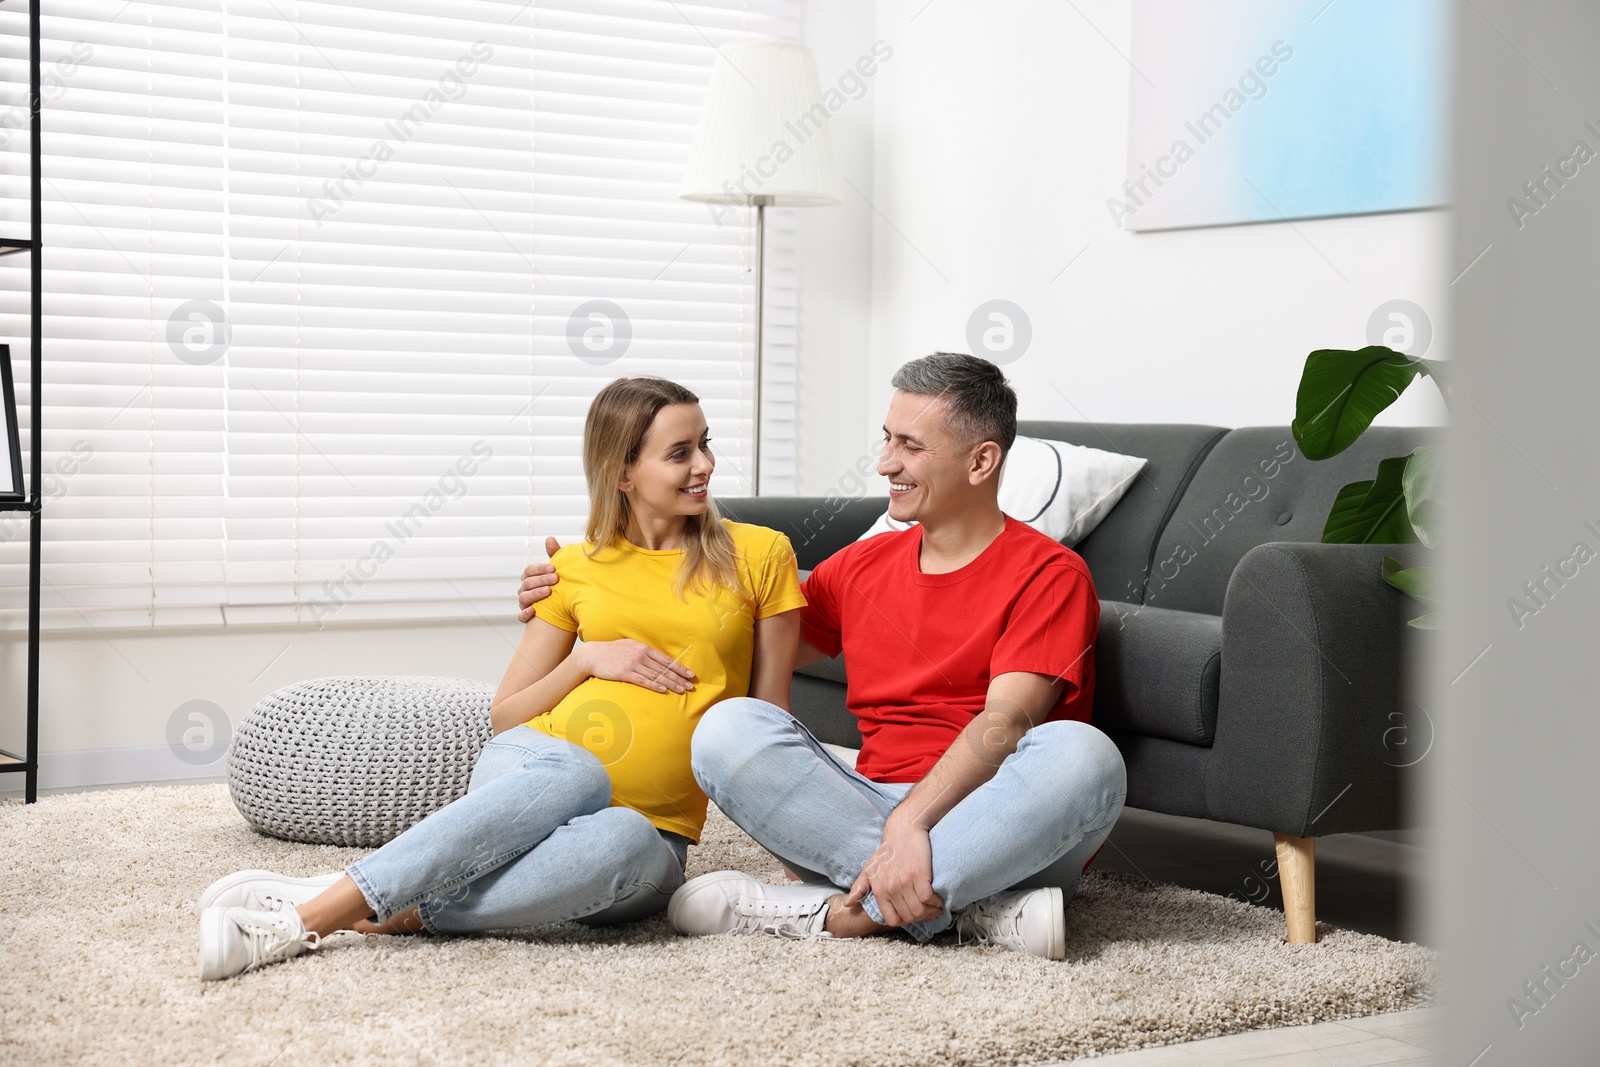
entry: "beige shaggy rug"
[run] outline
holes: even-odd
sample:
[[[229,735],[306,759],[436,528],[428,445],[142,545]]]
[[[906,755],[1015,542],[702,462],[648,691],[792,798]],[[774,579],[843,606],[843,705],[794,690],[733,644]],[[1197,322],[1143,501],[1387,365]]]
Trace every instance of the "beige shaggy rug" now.
[[[1318,945],[1291,947],[1281,940],[1282,914],[1208,894],[1109,874],[1089,874],[1068,910],[1068,960],[1057,963],[944,937],[925,947],[896,936],[849,942],[677,937],[661,917],[624,927],[593,929],[571,924],[507,936],[460,938],[338,936],[317,953],[221,983],[198,982],[195,899],[212,878],[255,866],[303,875],[328,871],[358,858],[360,850],[290,844],[247,830],[221,784],[86,792],[0,808],[0,1063],[26,1065],[313,1064],[966,1065],[1042,1063],[1259,1028],[1351,1017],[1417,1006],[1426,1000],[1432,961],[1424,948],[1324,926]],[[703,844],[690,852],[690,874],[735,867],[781,882],[778,865],[715,810]]]

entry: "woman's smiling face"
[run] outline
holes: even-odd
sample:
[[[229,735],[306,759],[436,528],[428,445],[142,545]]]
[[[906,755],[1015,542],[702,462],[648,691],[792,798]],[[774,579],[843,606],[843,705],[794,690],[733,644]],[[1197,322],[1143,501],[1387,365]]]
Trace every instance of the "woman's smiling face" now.
[[[698,403],[665,405],[658,411],[645,435],[636,459],[625,467],[619,485],[636,513],[686,516],[704,514],[709,497],[709,479],[715,465],[704,415]]]

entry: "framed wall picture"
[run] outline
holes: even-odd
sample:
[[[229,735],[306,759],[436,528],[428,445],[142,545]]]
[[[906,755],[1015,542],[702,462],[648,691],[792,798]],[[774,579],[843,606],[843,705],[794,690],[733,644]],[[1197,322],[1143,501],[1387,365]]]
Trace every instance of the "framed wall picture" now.
[[[1112,221],[1130,232],[1439,208],[1447,202],[1445,135],[1451,8],[1444,0],[1254,0],[1133,0],[1127,182],[1107,203]]]
[[[0,456],[0,500],[14,501],[25,499],[16,401],[10,359],[10,345],[0,345],[0,421],[3,434],[0,438],[0,447],[4,451]]]

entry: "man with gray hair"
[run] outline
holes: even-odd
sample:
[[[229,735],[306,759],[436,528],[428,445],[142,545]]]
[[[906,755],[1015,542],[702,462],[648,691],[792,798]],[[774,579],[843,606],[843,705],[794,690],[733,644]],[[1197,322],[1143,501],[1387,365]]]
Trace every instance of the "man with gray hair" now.
[[[914,525],[856,542],[821,563],[805,581],[799,666],[843,652],[848,666],[847,705],[858,721],[864,742],[854,768],[839,760],[783,708],[750,697],[726,699],[706,711],[691,741],[694,776],[717,806],[785,865],[801,884],[774,887],[732,870],[699,876],[677,890],[667,912],[675,928],[687,934],[754,933],[793,937],[855,937],[901,928],[923,943],[954,924],[962,936],[1053,959],[1064,959],[1065,903],[1119,815],[1126,792],[1125,768],[1113,742],[1089,724],[1098,602],[1090,574],[1078,554],[999,510],[999,472],[1016,433],[1017,397],[998,366],[967,354],[936,353],[902,366],[895,376],[877,471],[889,480],[891,518]],[[549,568],[536,565],[524,573],[523,606],[536,600]]]

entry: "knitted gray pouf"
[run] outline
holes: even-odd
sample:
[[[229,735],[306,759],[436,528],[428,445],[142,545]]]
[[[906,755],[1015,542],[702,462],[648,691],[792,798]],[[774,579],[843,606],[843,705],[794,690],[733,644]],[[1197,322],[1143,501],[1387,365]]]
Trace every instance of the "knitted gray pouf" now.
[[[473,764],[492,732],[490,710],[494,689],[485,683],[440,677],[336,677],[308,681],[281,689],[264,698],[240,723],[226,757],[231,800],[251,826],[265,834],[300,842],[376,848],[466,792]]]

